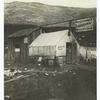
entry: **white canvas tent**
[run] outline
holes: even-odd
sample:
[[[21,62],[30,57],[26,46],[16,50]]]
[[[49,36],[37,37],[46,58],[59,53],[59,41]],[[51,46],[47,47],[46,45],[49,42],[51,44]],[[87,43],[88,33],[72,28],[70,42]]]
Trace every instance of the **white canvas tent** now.
[[[74,39],[72,39],[72,33],[69,37],[68,34],[68,30],[62,30],[64,31],[60,31],[49,33],[44,33],[39,35],[29,46],[29,56],[36,56],[34,55],[41,56],[65,56],[66,54],[66,42],[70,42]]]

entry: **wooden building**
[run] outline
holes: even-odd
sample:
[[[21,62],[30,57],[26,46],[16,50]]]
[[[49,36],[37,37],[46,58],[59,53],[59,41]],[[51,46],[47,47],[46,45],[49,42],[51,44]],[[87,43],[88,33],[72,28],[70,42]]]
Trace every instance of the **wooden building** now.
[[[25,62],[28,60],[29,51],[28,47],[31,43],[41,32],[40,28],[30,28],[26,29],[20,30],[10,35],[9,34],[8,41],[8,60],[16,62],[14,61]]]
[[[79,59],[77,58],[79,58],[79,54],[78,49],[79,49],[79,45],[72,33],[71,31],[67,30],[63,30],[54,32],[47,33],[43,33],[38,36],[29,46],[29,56],[36,56],[45,58],[54,60],[55,57],[57,61],[58,60],[62,59],[62,62],[60,63],[64,63],[73,64],[78,63]]]
[[[54,59],[56,56],[56,59],[63,63],[72,64],[80,63],[81,59],[83,61],[81,62],[88,61],[86,62],[91,61],[93,60],[91,59],[95,59],[96,61],[96,34],[94,29],[94,31],[82,32],[78,33],[74,31],[74,32],[68,29],[64,30],[54,32],[44,33],[43,33],[38,36],[29,46],[29,56],[38,56],[43,57],[49,59]]]
[[[94,24],[93,29],[94,30],[90,30],[84,31],[84,26],[80,26],[85,22],[87,26],[90,20],[88,18],[83,21],[84,19],[77,21],[81,24],[77,26],[79,27],[77,28],[83,29],[82,31],[78,32],[76,30],[75,21],[74,23],[71,21],[59,24],[60,23],[39,27],[41,28],[30,28],[21,30],[9,35],[8,40],[8,59],[13,60],[11,61],[16,61],[18,60],[22,62],[26,62],[29,56],[37,56],[44,57],[51,60],[55,58],[60,62],[71,64],[79,63],[81,58],[86,61],[89,59],[95,58],[96,60],[96,24]],[[90,21],[90,26],[92,26],[91,22]],[[88,26],[85,27],[86,29]]]
[[[73,33],[76,39],[79,44],[80,48],[79,46],[80,56],[80,60],[82,58],[83,61],[88,62],[92,62],[94,59],[96,62],[96,30],[91,31],[79,32]]]

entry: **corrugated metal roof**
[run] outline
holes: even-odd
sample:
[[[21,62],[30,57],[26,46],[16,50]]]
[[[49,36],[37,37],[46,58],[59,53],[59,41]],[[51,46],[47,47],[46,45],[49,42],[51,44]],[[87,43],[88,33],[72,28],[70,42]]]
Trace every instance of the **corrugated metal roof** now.
[[[68,30],[62,30],[64,31],[60,31],[48,33],[41,34],[34,40],[30,46],[30,47],[33,46],[55,46],[66,33],[68,33]]]
[[[14,38],[18,37],[27,36],[29,35],[36,30],[40,28],[31,28],[29,29],[24,29],[16,32],[8,36],[8,38],[14,37]]]

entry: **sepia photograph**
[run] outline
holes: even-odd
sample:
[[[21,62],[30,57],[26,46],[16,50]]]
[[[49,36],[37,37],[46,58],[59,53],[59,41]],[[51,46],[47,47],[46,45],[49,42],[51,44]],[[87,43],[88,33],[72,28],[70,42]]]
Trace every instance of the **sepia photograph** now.
[[[4,0],[4,100],[97,100],[97,60],[97,45],[96,41],[97,31],[97,13],[96,0]]]

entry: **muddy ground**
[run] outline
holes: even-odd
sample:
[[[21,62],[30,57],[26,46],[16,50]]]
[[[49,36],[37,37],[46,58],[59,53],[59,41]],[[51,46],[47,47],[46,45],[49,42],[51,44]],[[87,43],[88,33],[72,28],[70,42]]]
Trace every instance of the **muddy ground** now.
[[[25,74],[30,75],[27,77],[18,79],[18,80],[7,82],[9,83],[5,83],[5,100],[96,100],[96,71],[95,69],[91,70],[87,70],[84,66],[80,65],[74,65],[74,67],[70,65],[71,66],[65,66],[65,68],[49,68],[39,67],[39,68],[32,66],[34,67],[28,65],[28,67],[26,67],[32,71],[30,71]],[[88,69],[92,69],[92,67],[90,66],[88,66]],[[82,68],[83,67],[85,68]]]

